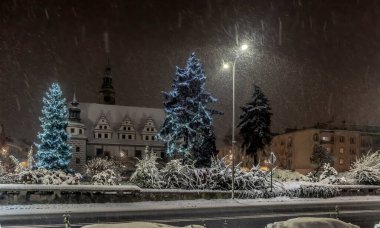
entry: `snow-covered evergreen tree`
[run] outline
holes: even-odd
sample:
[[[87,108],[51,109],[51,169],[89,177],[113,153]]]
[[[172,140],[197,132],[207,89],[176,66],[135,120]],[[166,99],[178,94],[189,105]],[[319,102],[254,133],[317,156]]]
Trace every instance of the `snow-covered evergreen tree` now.
[[[319,145],[315,147],[310,158],[310,161],[315,167],[314,173],[312,173],[308,176],[312,179],[314,179],[311,177],[316,177],[320,175],[321,168],[327,163],[331,163],[332,162],[332,158],[326,148],[320,145]]]
[[[183,154],[187,154],[191,153],[192,157],[197,159],[196,166],[209,166],[211,162],[211,157],[214,152],[215,144],[213,128],[213,120],[212,115],[218,113],[217,111],[207,108],[207,105],[217,101],[211,94],[205,91],[205,85],[206,77],[202,65],[193,53],[187,61],[186,68],[182,69],[177,67],[176,72],[176,76],[172,86],[172,90],[168,92],[164,92],[165,100],[164,105],[166,116],[164,123],[159,133],[159,137],[167,143],[167,154],[172,155],[176,153]],[[207,147],[207,152],[203,149]]]
[[[66,99],[62,96],[62,92],[59,85],[57,83],[53,83],[43,99],[42,115],[39,119],[41,123],[42,130],[38,134],[39,144],[36,143],[37,148],[37,152],[35,156],[36,164],[35,163],[36,168],[42,168],[50,170],[68,170],[68,166],[71,159],[71,148],[68,142],[68,133],[65,131],[68,123],[68,113],[66,105]]]
[[[243,139],[242,147],[245,148],[246,154],[253,156],[255,167],[259,162],[258,155],[258,151],[265,148],[263,147],[270,143],[272,137],[270,132],[271,120],[272,113],[271,112],[271,108],[268,100],[264,94],[258,86],[254,85],[254,92],[251,101],[241,107],[243,113],[240,116],[240,122],[238,126],[240,129],[240,134]]]

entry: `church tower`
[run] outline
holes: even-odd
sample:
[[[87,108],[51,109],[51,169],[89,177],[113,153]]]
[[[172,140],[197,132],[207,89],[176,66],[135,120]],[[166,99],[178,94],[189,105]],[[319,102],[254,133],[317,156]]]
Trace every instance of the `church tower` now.
[[[112,76],[110,64],[109,59],[104,73],[103,80],[102,84],[101,89],[99,92],[99,101],[97,101],[101,104],[105,104],[114,105],[115,103],[115,94],[114,89],[112,83]]]
[[[74,94],[73,99],[69,108],[69,119],[67,127],[67,131],[69,135],[69,143],[72,148],[72,156],[70,165],[75,171],[80,172],[84,171],[86,162],[87,138],[85,132],[85,126],[81,121],[80,114],[81,110],[79,106],[79,102],[77,101],[75,93]]]

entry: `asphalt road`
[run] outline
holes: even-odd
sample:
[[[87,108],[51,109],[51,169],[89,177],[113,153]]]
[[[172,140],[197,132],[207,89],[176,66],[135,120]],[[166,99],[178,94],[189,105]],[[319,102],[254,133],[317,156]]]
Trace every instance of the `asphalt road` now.
[[[114,223],[134,221],[150,221],[173,225],[179,225],[183,226],[191,224],[197,224],[202,225],[206,224],[207,228],[251,228],[262,227],[271,222],[284,220],[296,217],[335,217],[335,210],[336,202],[321,202],[323,203],[303,204],[285,204],[280,203],[262,206],[252,205],[233,207],[203,208],[189,208],[139,211],[97,212],[86,213],[86,211],[71,213],[70,220],[73,227],[80,227],[87,224],[100,223]],[[344,221],[352,223],[364,228],[374,227],[380,220],[380,201],[365,202],[344,202],[338,203],[339,211],[339,218]],[[63,222],[62,213],[56,214],[29,215],[14,215],[0,216],[0,221],[1,227],[64,227]]]

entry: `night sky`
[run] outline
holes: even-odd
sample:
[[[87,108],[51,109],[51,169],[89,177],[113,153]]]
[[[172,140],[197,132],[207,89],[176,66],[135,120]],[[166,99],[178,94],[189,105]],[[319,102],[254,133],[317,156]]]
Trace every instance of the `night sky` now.
[[[215,118],[215,124],[219,140],[230,130],[232,101],[232,85],[231,72],[224,72],[221,68],[222,60],[229,61],[233,57],[232,51],[235,46],[235,24],[238,28],[238,41],[250,44],[249,53],[242,55],[237,64],[236,79],[238,106],[250,100],[254,83],[260,86],[271,102],[273,113],[273,131],[281,132],[286,128],[301,127],[332,120],[357,124],[380,125],[380,3],[376,1],[281,0],[277,1],[187,0],[123,0],[117,1],[95,0],[50,1],[36,0],[0,0],[0,119],[8,135],[33,141],[39,128],[38,118],[42,105],[41,98],[52,82],[59,82],[66,97],[70,100],[75,90],[79,102],[96,102],[103,72],[109,55],[112,67],[117,104],[122,105],[162,108],[163,97],[161,91],[170,89],[176,66],[183,67],[191,52],[195,52],[203,63],[208,77],[206,87],[219,101],[214,107],[226,114]]]

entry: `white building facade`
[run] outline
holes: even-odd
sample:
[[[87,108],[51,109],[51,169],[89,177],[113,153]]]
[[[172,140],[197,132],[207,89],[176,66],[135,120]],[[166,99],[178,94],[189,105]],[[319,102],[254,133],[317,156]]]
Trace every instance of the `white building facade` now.
[[[156,137],[159,128],[162,124],[164,120],[165,114],[163,109],[146,108],[142,107],[123,106],[115,105],[115,95],[112,84],[111,68],[108,66],[104,74],[102,87],[99,93],[99,103],[79,103],[76,99],[75,95],[69,107],[69,123],[66,131],[70,134],[70,143],[72,147],[72,154],[71,167],[76,171],[80,172],[84,171],[86,162],[91,159],[97,157],[103,157],[112,158],[119,161],[125,161],[125,164],[130,164],[130,169],[133,170],[137,159],[143,157],[146,146],[154,150],[158,157],[164,157],[165,144]]]

